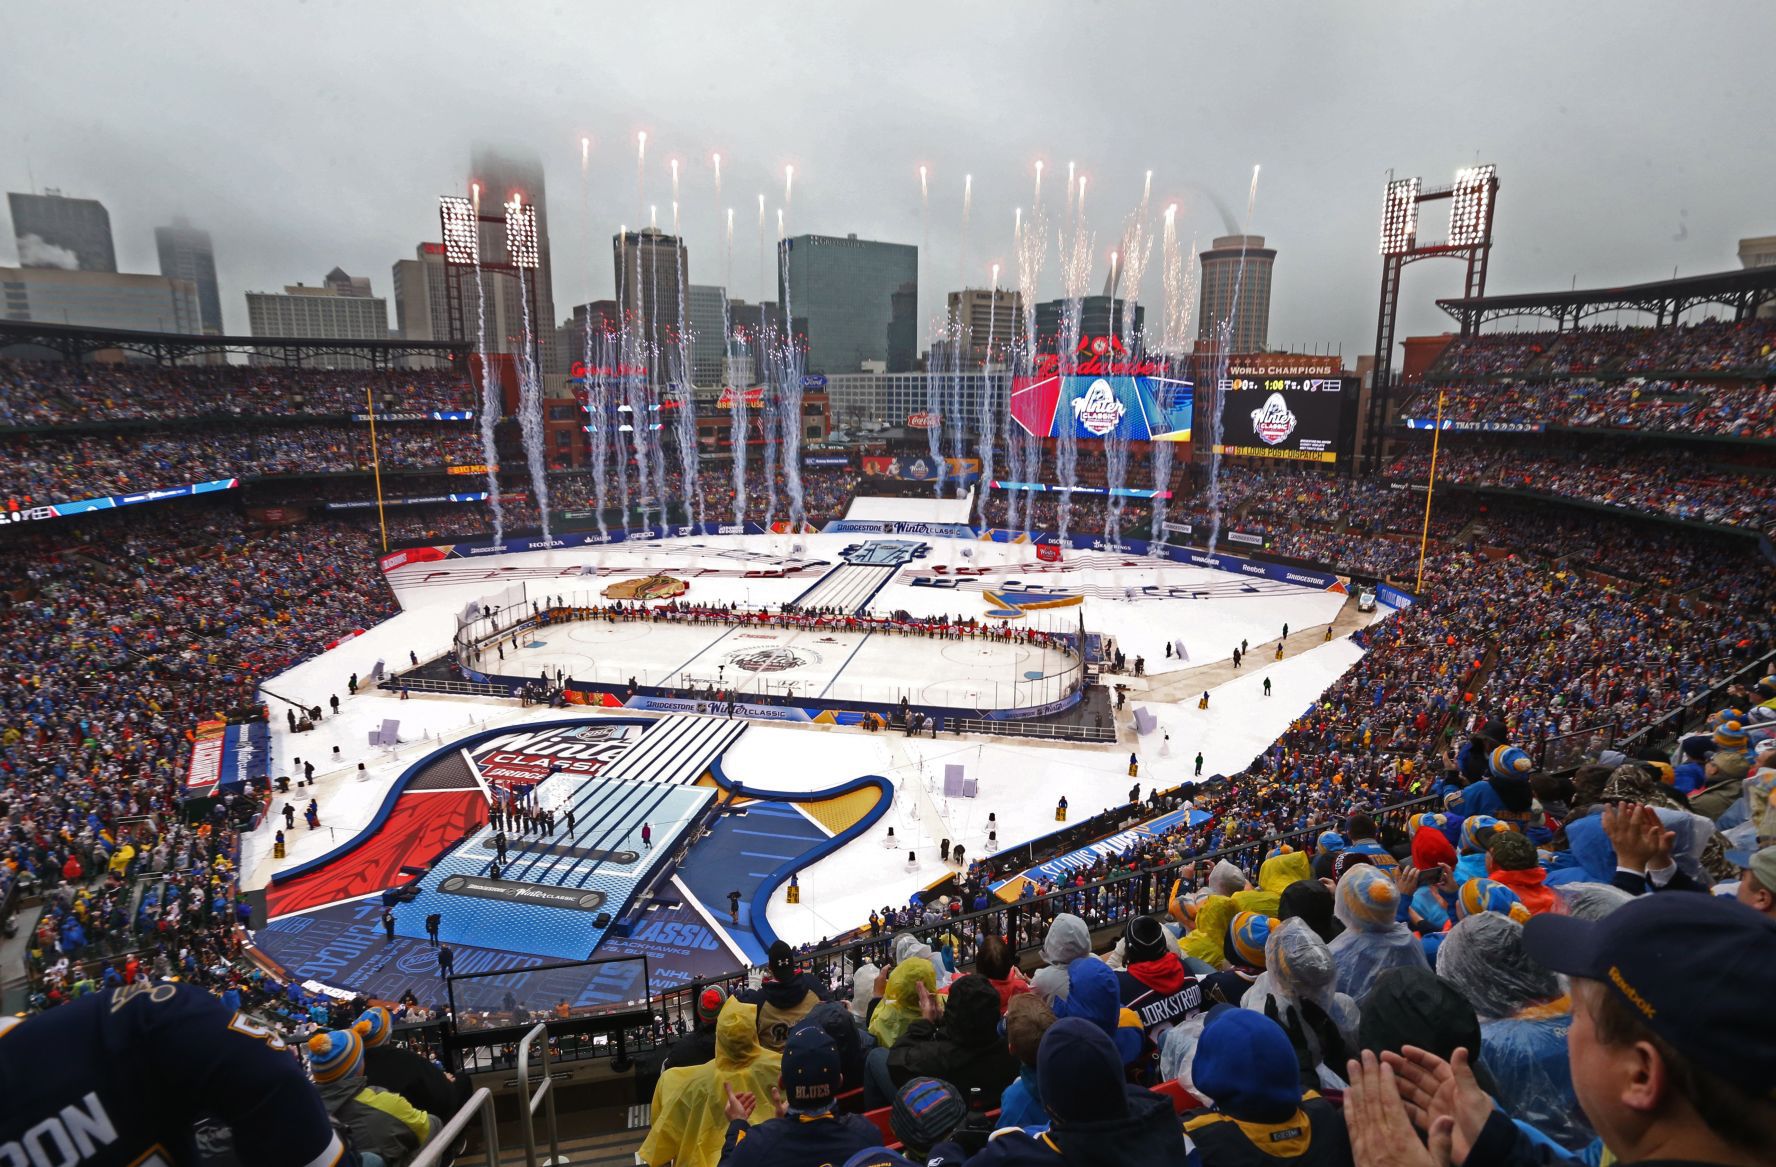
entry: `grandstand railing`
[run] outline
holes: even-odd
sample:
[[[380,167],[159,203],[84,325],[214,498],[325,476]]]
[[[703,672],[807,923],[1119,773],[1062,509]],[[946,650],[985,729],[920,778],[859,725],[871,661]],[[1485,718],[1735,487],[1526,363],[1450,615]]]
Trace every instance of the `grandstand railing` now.
[[[1737,670],[1696,697],[1673,709],[1623,739],[1616,748],[1624,752],[1668,735],[1674,737],[1684,732],[1688,726],[1698,723],[1718,707],[1728,689],[1737,684],[1750,684],[1776,668],[1776,650],[1771,650]]]
[[[480,1117],[483,1143],[481,1161],[488,1167],[500,1167],[498,1125],[492,1092],[486,1086],[475,1090],[463,1107],[445,1123],[408,1163],[408,1167],[434,1167],[452,1160],[451,1149],[475,1118]],[[468,1162],[468,1158],[457,1158],[457,1162]]]
[[[403,675],[383,681],[379,687],[386,690],[509,698],[513,696],[513,686],[507,685],[432,679]]]
[[[1114,726],[1107,726],[977,718],[952,718],[949,725],[957,733],[979,733],[1006,736],[1095,743],[1115,743],[1118,739]]]

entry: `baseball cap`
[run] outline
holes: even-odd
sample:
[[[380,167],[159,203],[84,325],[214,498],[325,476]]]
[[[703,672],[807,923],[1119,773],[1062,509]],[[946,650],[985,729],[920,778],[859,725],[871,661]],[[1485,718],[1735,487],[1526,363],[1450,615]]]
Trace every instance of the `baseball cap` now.
[[[897,1094],[891,1108],[890,1123],[894,1132],[905,1146],[917,1150],[927,1150],[950,1136],[966,1117],[967,1109],[960,1092],[948,1082],[933,1077],[917,1077],[905,1084]]]
[[[842,1090],[841,1061],[834,1043],[825,1031],[815,1026],[802,1026],[791,1033],[782,1051],[781,1075],[790,1109],[800,1111],[817,1111],[829,1106]]]
[[[1776,966],[1776,922],[1727,897],[1687,893],[1665,893],[1636,898],[1599,921],[1554,914],[1537,915],[1524,925],[1523,941],[1527,955],[1550,970],[1599,982],[1629,1004],[1650,1030],[1695,1064],[1760,1096],[1776,1097],[1776,1014],[1754,1007],[1766,995],[1769,969]]]

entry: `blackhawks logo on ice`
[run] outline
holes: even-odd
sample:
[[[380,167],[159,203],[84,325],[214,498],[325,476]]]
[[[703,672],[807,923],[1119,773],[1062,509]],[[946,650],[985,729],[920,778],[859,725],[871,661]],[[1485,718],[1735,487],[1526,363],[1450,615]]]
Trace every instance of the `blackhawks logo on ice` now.
[[[1125,407],[1116,397],[1108,381],[1103,378],[1097,378],[1091,384],[1084,395],[1074,400],[1072,406],[1076,421],[1088,432],[1096,436],[1101,436],[1117,428],[1126,412]]]
[[[1297,419],[1280,393],[1272,393],[1261,408],[1251,413],[1255,435],[1269,445],[1276,445],[1288,437],[1296,427]]]

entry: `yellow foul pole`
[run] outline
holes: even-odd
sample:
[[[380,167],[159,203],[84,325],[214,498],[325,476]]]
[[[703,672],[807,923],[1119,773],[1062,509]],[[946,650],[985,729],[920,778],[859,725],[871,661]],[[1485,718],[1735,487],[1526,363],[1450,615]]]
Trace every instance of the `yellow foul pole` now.
[[[1426,495],[1426,499],[1414,592],[1422,591],[1424,564],[1428,539],[1428,531],[1436,474],[1441,426],[1444,411],[1445,391],[1440,388],[1438,398],[1436,420],[1433,432],[1433,444]]]
[[[383,494],[380,479],[380,468],[375,425],[375,406],[371,387],[366,385],[366,395],[374,477],[379,523],[381,530],[381,545],[384,552],[388,550],[387,533]]]

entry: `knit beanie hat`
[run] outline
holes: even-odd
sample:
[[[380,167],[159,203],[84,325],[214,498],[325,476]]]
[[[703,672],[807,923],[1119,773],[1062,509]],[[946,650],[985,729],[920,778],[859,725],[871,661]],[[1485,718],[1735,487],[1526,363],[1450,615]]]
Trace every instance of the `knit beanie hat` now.
[[[1228,1117],[1255,1123],[1272,1123],[1286,1120],[1298,1109],[1302,1097],[1296,1055],[1287,1035],[1277,1022],[1254,1010],[1234,1008],[1212,1015],[1204,1026],[1191,1068],[1191,1079]]]
[[[1412,834],[1411,855],[1413,866],[1422,872],[1439,865],[1453,867],[1457,860],[1455,849],[1445,834],[1435,826],[1422,825]]]
[[[1742,721],[1745,715],[1742,711],[1732,707],[1726,707],[1710,715],[1704,723],[1706,728],[1711,731],[1717,728],[1722,724],[1729,721]]]
[[[1395,921],[1400,892],[1393,879],[1372,865],[1353,868],[1340,877],[1335,894],[1345,919],[1354,926],[1364,930],[1376,930],[1387,927]]]
[[[1681,750],[1686,758],[1696,761],[1705,761],[1717,748],[1711,734],[1698,733],[1685,736],[1680,743]]]
[[[1127,1116],[1124,1061],[1106,1031],[1085,1018],[1063,1017],[1044,1034],[1038,1054],[1038,1090],[1054,1122],[1097,1122]]]
[[[1747,748],[1749,740],[1739,720],[1727,721],[1716,727],[1713,736],[1714,745],[1723,750],[1743,750]]]
[[[1347,844],[1343,836],[1335,831],[1328,831],[1319,835],[1316,840],[1316,853],[1321,854],[1335,853],[1342,850]]]
[[[1491,837],[1497,833],[1511,830],[1508,826],[1492,816],[1482,815],[1473,815],[1466,818],[1463,822],[1461,831],[1462,847],[1465,853],[1480,852],[1488,849]]]
[[[381,1046],[388,1040],[392,1027],[392,1020],[388,1010],[380,1006],[373,1006],[362,1015],[352,1028],[361,1034],[365,1048],[376,1048]]]
[[[1125,929],[1125,952],[1127,961],[1130,965],[1158,959],[1166,953],[1168,946],[1166,932],[1158,920],[1151,916],[1141,915],[1132,918]]]
[[[1229,937],[1233,951],[1238,956],[1240,963],[1249,968],[1262,969],[1266,968],[1265,947],[1271,928],[1271,918],[1260,913],[1244,911],[1236,915],[1229,928]]]
[[[363,1058],[363,1041],[361,1035],[354,1029],[317,1032],[307,1043],[309,1064],[316,1083],[326,1083],[346,1078],[361,1073]]]
[[[1513,871],[1531,870],[1539,865],[1535,845],[1525,836],[1514,831],[1498,834],[1493,840],[1489,852],[1493,864],[1500,870]]]
[[[1490,878],[1475,878],[1465,881],[1458,890],[1457,915],[1462,918],[1488,911],[1503,914],[1522,923],[1529,918],[1531,914],[1513,890]]]
[[[719,986],[708,986],[702,990],[697,999],[697,1014],[700,1021],[706,1024],[713,1024],[721,1011],[728,998],[726,990]]]
[[[956,1087],[945,1081],[930,1077],[919,1077],[911,1080],[897,1092],[890,1113],[890,1124],[895,1134],[908,1149],[922,1152],[928,1150],[951,1135],[967,1116],[966,1104]]]
[[[1526,780],[1535,768],[1528,754],[1520,748],[1509,746],[1501,746],[1494,749],[1489,756],[1488,767],[1491,777],[1495,779],[1512,780]]]

